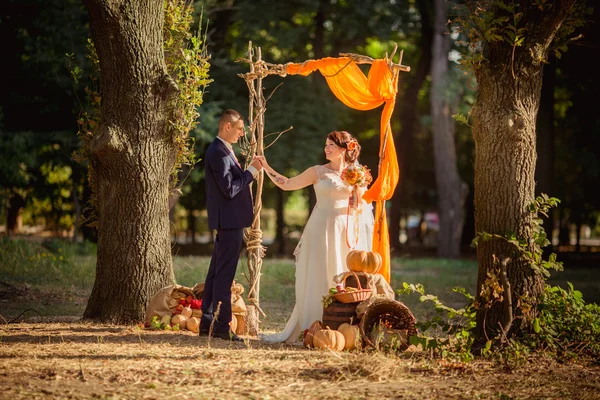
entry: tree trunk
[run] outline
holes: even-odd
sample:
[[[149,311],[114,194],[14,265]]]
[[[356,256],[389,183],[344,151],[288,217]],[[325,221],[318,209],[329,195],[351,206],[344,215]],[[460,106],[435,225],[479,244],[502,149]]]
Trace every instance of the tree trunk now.
[[[398,148],[397,154],[400,173],[395,192],[391,200],[390,221],[389,225],[390,245],[392,251],[397,250],[401,247],[399,240],[400,232],[400,222],[407,198],[407,179],[410,175],[410,166],[409,157],[413,150],[413,139],[418,113],[417,111],[419,92],[430,71],[431,63],[431,52],[433,40],[433,12],[429,1],[416,1],[421,17],[421,24],[420,28],[421,38],[419,45],[421,52],[415,71],[400,101],[400,105],[395,108],[399,113],[398,118],[401,128],[395,136],[394,140]]]
[[[438,256],[446,258],[456,258],[460,256],[462,232],[464,221],[464,207],[467,191],[466,184],[460,179],[456,162],[455,129],[455,122],[452,116],[455,110],[456,98],[450,98],[451,94],[448,88],[448,55],[450,48],[450,38],[447,33],[448,5],[447,0],[435,0],[435,17],[431,75],[432,83],[432,90],[430,96],[432,118],[434,157],[438,199],[438,211],[440,218],[440,229],[438,233]]]
[[[6,221],[6,232],[9,237],[12,234],[19,233],[22,223],[22,216],[21,218],[22,208],[26,205],[25,199],[21,195],[17,193],[13,193],[10,197],[8,203]]]
[[[517,85],[509,71],[479,70],[477,78],[480,90],[478,101],[474,109],[474,119],[473,134],[476,147],[475,170],[475,228],[477,233],[484,232],[503,235],[513,231],[520,238],[531,238],[531,218],[526,208],[534,201],[535,181],[535,121],[541,86],[541,67],[539,74]],[[479,244],[477,249],[478,271],[477,292],[480,304],[486,303],[480,294],[488,273],[497,273],[498,266],[494,261],[494,256],[502,262],[509,258],[507,273],[515,301],[511,306],[516,313],[516,300],[527,292],[532,301],[541,295],[543,281],[522,258],[511,244],[501,240],[490,240]],[[481,338],[487,334],[487,338],[495,337],[500,322],[505,327],[503,308],[501,304],[496,303],[488,312],[480,308],[477,317],[478,328],[487,328],[479,333]],[[523,98],[533,99],[526,103],[514,101]]]
[[[90,145],[91,161],[96,178],[98,226],[98,250],[95,283],[83,317],[113,323],[132,323],[143,319],[147,301],[159,289],[174,282],[169,233],[169,179],[176,157],[176,149],[169,135],[168,122],[170,117],[169,102],[176,89],[166,70],[163,53],[163,30],[164,10],[162,1],[143,2],[139,1],[123,2],[112,0],[87,0],[91,32],[100,63],[102,104],[101,109],[102,122]]]
[[[549,46],[575,0],[556,3],[554,8],[541,10],[531,5],[525,5],[519,24],[527,32],[522,46],[512,46],[503,41],[485,43],[485,61],[478,63],[474,69],[479,91],[477,101],[473,108],[473,134],[476,153],[474,171],[475,228],[477,233],[485,232],[500,235],[514,234],[518,238],[528,241],[532,238],[532,215],[528,208],[533,202],[535,193],[536,137],[536,118],[539,106],[543,71],[543,60],[547,59]],[[502,239],[494,239],[480,242],[477,248],[478,274],[476,299],[478,304],[476,333],[478,344],[497,337],[502,329],[507,336],[521,333],[536,314],[538,300],[543,290],[543,279],[529,264],[513,245]],[[505,291],[500,301],[492,302],[489,308],[485,306],[489,299],[482,290],[486,287],[484,283],[489,274],[500,276],[498,271],[505,269],[508,285],[503,286],[511,295]],[[493,18],[505,18],[513,15],[497,8]],[[517,317],[524,317],[519,324],[515,323]]]

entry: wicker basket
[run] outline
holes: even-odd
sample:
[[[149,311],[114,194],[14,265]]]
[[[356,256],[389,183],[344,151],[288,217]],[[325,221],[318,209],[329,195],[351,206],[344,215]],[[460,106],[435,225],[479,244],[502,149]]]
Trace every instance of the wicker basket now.
[[[346,287],[346,279],[350,276],[354,276],[358,285],[358,291],[339,293],[335,294],[334,296],[336,300],[342,303],[358,303],[363,301],[371,297],[372,293],[372,289],[363,289],[362,285],[359,278],[354,271],[351,271],[345,275],[342,282],[343,286]]]
[[[370,334],[377,324],[383,325],[393,330],[407,330],[406,334],[408,338],[417,334],[416,325],[416,319],[409,309],[401,302],[395,300],[383,299],[378,299],[371,304],[366,310],[361,318],[360,327],[361,334],[364,340],[366,345],[376,347],[370,338]],[[399,350],[406,350],[410,344],[404,343]]]

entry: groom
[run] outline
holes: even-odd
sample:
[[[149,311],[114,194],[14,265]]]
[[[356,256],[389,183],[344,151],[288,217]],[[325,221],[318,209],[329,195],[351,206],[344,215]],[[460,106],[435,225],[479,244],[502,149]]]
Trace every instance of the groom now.
[[[216,229],[217,233],[209,269],[205,283],[202,301],[202,314],[199,335],[209,335],[210,324],[214,321],[211,336],[228,340],[244,341],[231,330],[229,324],[232,319],[231,304],[231,290],[243,241],[243,228],[250,226],[253,220],[253,204],[249,185],[256,177],[262,167],[259,161],[254,158],[247,170],[243,170],[237,159],[232,147],[244,134],[244,119],[238,111],[228,109],[222,115],[219,121],[219,130],[218,135],[208,148],[205,157],[205,171],[208,223],[210,229]],[[216,314],[218,302],[222,302],[218,314]]]

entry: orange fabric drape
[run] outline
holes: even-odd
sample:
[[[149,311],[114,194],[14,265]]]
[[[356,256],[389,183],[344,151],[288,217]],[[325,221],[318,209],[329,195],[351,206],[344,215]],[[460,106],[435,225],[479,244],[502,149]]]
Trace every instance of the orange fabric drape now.
[[[387,64],[386,60],[374,60],[366,77],[355,62],[345,56],[338,58],[326,58],[299,63],[290,63],[286,65],[287,74],[293,75],[297,74],[306,76],[318,69],[325,78],[330,88],[337,98],[349,107],[359,110],[371,110],[385,103],[381,116],[380,127],[380,161],[377,179],[362,197],[369,202],[376,201],[375,214],[375,223],[373,241],[373,250],[379,253],[382,257],[382,267],[380,272],[389,284],[390,280],[390,256],[389,237],[385,207],[385,200],[391,199],[399,177],[399,171],[390,121],[394,107],[398,84],[398,75],[392,73]]]

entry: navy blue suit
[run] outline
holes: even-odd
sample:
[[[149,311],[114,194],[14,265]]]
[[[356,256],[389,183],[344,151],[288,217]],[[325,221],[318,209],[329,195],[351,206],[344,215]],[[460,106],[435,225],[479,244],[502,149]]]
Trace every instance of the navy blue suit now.
[[[232,319],[231,308],[231,286],[234,278],[243,241],[243,228],[251,226],[253,219],[253,204],[249,185],[254,179],[251,172],[243,170],[232,153],[219,138],[215,138],[207,150],[205,157],[205,173],[208,220],[209,229],[216,229],[217,233],[210,265],[205,283],[202,301],[202,317],[200,325],[201,332],[207,332],[212,321],[219,301],[221,302],[220,310],[213,327],[213,332],[218,333],[229,332],[229,323]]]

